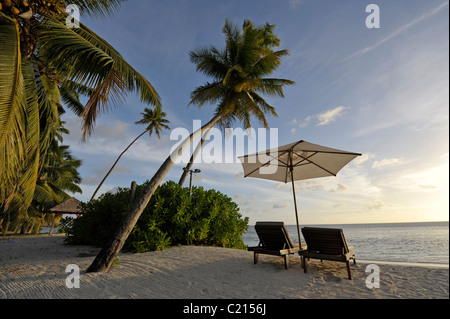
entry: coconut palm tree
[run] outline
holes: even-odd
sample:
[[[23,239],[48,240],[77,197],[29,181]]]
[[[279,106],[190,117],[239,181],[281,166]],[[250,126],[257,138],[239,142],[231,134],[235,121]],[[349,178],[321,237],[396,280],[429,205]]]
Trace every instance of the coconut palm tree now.
[[[42,158],[49,148],[59,124],[60,116],[64,111],[61,101],[84,119],[83,138],[86,139],[92,132],[96,118],[112,104],[116,104],[124,99],[127,92],[137,92],[142,102],[161,108],[160,98],[148,80],[131,67],[114,48],[82,23],[76,28],[70,28],[66,22],[69,17],[65,10],[68,3],[77,5],[82,13],[94,16],[106,16],[116,11],[124,0],[35,0],[31,1],[17,0],[0,0],[0,168],[2,166],[0,184],[0,202],[6,210],[17,192],[23,197],[23,208],[27,209],[32,200]],[[80,96],[85,96],[89,99],[86,105],[80,104]]]
[[[160,139],[160,132],[164,129],[171,129],[168,125],[169,121],[165,119],[166,113],[161,111],[160,109],[153,110],[145,108],[143,113],[140,114],[144,117],[134,124],[147,124],[146,129],[131,142],[118,157],[110,169],[102,180],[92,196],[90,200],[91,201],[94,199],[96,194],[103,184],[106,179],[110,174],[122,156],[140,137],[147,133],[148,133],[150,138],[154,131]]]
[[[226,48],[222,51],[214,47],[209,48],[203,47],[190,52],[191,61],[197,65],[197,71],[210,77],[214,80],[198,87],[192,92],[190,104],[194,104],[201,108],[205,103],[217,103],[216,114],[223,115],[217,124],[222,127],[229,127],[236,120],[240,120],[246,130],[251,127],[250,119],[255,117],[266,129],[268,125],[265,115],[270,114],[277,117],[275,109],[262,98],[259,94],[278,95],[284,97],[282,89],[283,85],[291,85],[295,83],[286,79],[268,78],[264,77],[273,72],[281,63],[281,58],[288,55],[288,50],[273,51],[274,47],[279,46],[280,40],[273,33],[274,25],[267,24],[263,27],[256,30],[250,20],[245,20],[242,35],[239,29],[227,21],[223,29],[226,39]],[[179,182],[179,186],[183,185],[195,158],[198,154],[210,132],[209,129],[202,137],[183,172]]]
[[[4,231],[6,231],[10,228],[27,232],[27,229],[34,228],[37,232],[41,225],[45,220],[45,213],[52,207],[71,197],[67,192],[73,193],[73,194],[82,192],[78,185],[81,181],[78,170],[81,165],[81,161],[73,157],[70,152],[68,146],[64,145],[60,145],[55,138],[41,162],[38,178],[31,203],[26,209],[20,209],[23,199],[20,193],[16,192],[9,209],[2,214],[6,219]]]
[[[42,222],[47,225],[53,216],[46,214],[49,209],[72,197],[68,193],[74,194],[83,192],[78,185],[81,181],[78,170],[82,162],[78,159],[72,156],[67,145],[60,145],[55,138],[46,157],[38,178],[32,202],[27,211],[29,216],[35,218],[31,218],[38,230],[42,226]]]
[[[190,143],[217,124],[223,126],[228,125],[235,120],[241,121],[245,127],[250,127],[252,116],[260,121],[263,125],[267,126],[265,114],[277,115],[273,106],[269,105],[259,94],[265,94],[283,96],[283,86],[295,83],[286,79],[266,78],[281,64],[281,58],[288,54],[287,50],[274,51],[275,47],[279,46],[281,40],[272,32],[275,26],[267,24],[260,26],[256,26],[246,19],[241,30],[226,20],[223,30],[226,40],[225,49],[221,50],[214,47],[204,47],[190,52],[191,61],[197,65],[197,70],[208,76],[212,77],[212,81],[193,90],[190,103],[200,107],[206,103],[213,103],[217,105],[214,116],[211,120],[200,129],[194,132],[175,149],[165,161],[147,185],[140,197],[135,200],[128,213],[121,224],[108,242],[99,253],[87,271],[94,272],[103,272],[109,269],[143,211],[157,188],[176,160]]]

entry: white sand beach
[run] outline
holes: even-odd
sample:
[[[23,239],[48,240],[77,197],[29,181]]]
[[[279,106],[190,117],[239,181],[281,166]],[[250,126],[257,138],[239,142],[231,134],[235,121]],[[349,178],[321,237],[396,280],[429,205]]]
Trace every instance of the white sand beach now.
[[[0,299],[129,299],[133,298],[152,299],[206,299],[215,298],[262,299],[320,299],[324,298],[339,299],[409,299],[413,298],[426,299],[438,299],[449,298],[449,267],[406,266],[393,264],[377,263],[380,270],[380,288],[366,288],[366,279],[369,274],[365,272],[368,263],[357,259],[357,264],[352,266],[354,280],[348,280],[345,264],[310,260],[308,274],[303,272],[299,257],[292,258],[290,270],[285,270],[282,258],[264,255],[260,255],[259,264],[253,265],[253,253],[247,251],[214,247],[190,246],[175,247],[167,250],[140,254],[121,253],[119,263],[107,274],[86,273],[85,269],[90,265],[99,249],[91,246],[75,246],[63,245],[64,235],[49,236],[0,238]],[[80,271],[80,287],[69,289],[66,285],[66,278],[72,273],[66,273],[66,267],[71,264],[79,265]]]

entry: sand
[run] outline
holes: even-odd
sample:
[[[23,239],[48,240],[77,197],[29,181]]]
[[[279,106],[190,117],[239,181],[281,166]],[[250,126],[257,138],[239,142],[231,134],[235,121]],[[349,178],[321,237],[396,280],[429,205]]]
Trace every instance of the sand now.
[[[449,299],[449,266],[437,267],[409,266],[377,262],[379,269],[379,288],[367,288],[366,283],[368,262],[358,261],[356,265],[352,265],[353,280],[348,280],[345,264],[310,260],[307,274],[303,273],[299,257],[292,258],[291,269],[285,270],[282,258],[260,254],[259,264],[253,265],[253,253],[243,250],[198,246],[180,246],[161,251],[140,254],[124,253],[119,254],[119,263],[109,272],[104,274],[86,273],[85,269],[90,265],[99,249],[91,246],[69,246],[63,244],[64,235],[0,238],[0,299],[129,299],[133,298],[146,299],[214,299],[218,298],[243,299],[383,299]],[[80,267],[79,288],[67,288],[66,281],[69,275],[69,286],[77,282],[70,277],[74,275],[73,271],[66,272],[66,267],[71,264]]]

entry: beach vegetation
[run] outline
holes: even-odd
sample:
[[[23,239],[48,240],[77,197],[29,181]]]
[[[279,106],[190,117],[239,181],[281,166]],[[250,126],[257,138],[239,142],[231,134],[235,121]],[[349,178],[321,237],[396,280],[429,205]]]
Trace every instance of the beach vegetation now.
[[[280,40],[274,32],[275,25],[267,23],[263,25],[256,25],[249,20],[245,20],[241,28],[226,20],[222,31],[225,36],[225,48],[221,49],[212,46],[199,48],[190,53],[191,61],[197,66],[197,70],[212,79],[203,85],[196,88],[192,93],[189,105],[196,105],[201,107],[208,103],[216,106],[213,118],[183,141],[168,157],[163,163],[130,208],[117,231],[111,233],[109,241],[101,250],[89,268],[88,272],[104,272],[109,270],[114,259],[122,248],[157,189],[175,162],[197,137],[198,138],[215,126],[228,127],[235,121],[240,121],[245,128],[251,127],[251,120],[255,119],[267,127],[266,115],[277,116],[275,109],[261,95],[277,96],[284,97],[283,87],[295,83],[286,79],[272,78],[268,77],[281,65],[282,58],[288,55],[288,50],[275,50],[280,44]]]
[[[188,188],[183,188],[173,181],[168,181],[159,187],[131,232],[124,246],[126,250],[140,253],[149,251],[162,250],[175,245],[208,245],[239,249],[246,248],[241,238],[247,229],[248,218],[243,218],[239,211],[238,205],[229,197],[215,190],[207,190],[202,187],[193,187],[191,197]],[[105,193],[98,199],[82,205],[82,216],[65,223],[65,231],[68,236],[66,242],[72,244],[83,244],[99,246],[104,246],[108,241],[129,209],[131,190],[127,188],[119,188],[116,193]],[[136,185],[136,196],[141,195],[147,185]]]
[[[39,160],[39,170],[35,188],[30,205],[23,209],[23,198],[19,192],[14,193],[14,195],[9,206],[0,217],[0,229],[4,235],[9,232],[25,234],[30,233],[37,234],[45,226],[52,222],[54,215],[47,213],[49,209],[71,197],[69,194],[82,193],[81,189],[78,185],[81,181],[78,169],[81,166],[82,162],[71,154],[68,146],[63,144],[62,133],[69,133],[64,127],[60,126],[46,153]],[[0,212],[2,209],[2,204],[0,204]]]

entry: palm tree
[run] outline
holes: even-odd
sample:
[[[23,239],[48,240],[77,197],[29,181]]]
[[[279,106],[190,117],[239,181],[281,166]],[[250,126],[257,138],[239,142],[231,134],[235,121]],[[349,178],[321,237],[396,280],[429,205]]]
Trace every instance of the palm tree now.
[[[38,174],[38,178],[31,203],[26,209],[22,209],[21,203],[23,199],[17,191],[9,208],[3,215],[6,220],[4,232],[11,228],[25,232],[32,227],[38,231],[45,218],[45,213],[52,207],[71,197],[67,192],[73,193],[81,193],[82,191],[78,185],[81,181],[78,170],[81,165],[81,161],[73,157],[70,152],[68,146],[64,145],[60,145],[55,138],[51,144],[48,151],[40,164],[40,170]]]
[[[127,92],[137,92],[142,102],[161,108],[160,97],[150,83],[126,62],[114,48],[82,23],[79,28],[69,28],[66,24],[67,14],[65,10],[67,3],[76,4],[82,13],[94,16],[107,16],[116,11],[124,0],[36,0],[32,1],[14,0],[0,0],[0,168],[2,166],[0,184],[0,202],[6,210],[17,192],[22,196],[24,210],[31,204],[42,158],[48,150],[58,127],[63,108],[61,101],[84,119],[83,139],[87,138],[92,132],[96,119],[101,112],[107,110],[111,103],[116,104],[124,99]],[[89,99],[86,105],[80,104],[80,96],[85,96]]]
[[[278,95],[284,97],[282,89],[283,85],[291,85],[295,83],[289,80],[264,77],[272,73],[281,63],[281,58],[289,54],[287,50],[272,51],[274,47],[279,46],[280,40],[273,33],[274,25],[267,24],[263,27],[255,29],[251,21],[245,20],[242,35],[238,28],[226,21],[223,31],[226,37],[226,48],[222,51],[214,47],[208,48],[203,47],[190,52],[191,61],[197,65],[197,70],[212,78],[214,82],[208,82],[191,93],[191,104],[195,104],[201,107],[206,103],[217,103],[216,114],[223,114],[218,123],[221,127],[228,127],[236,119],[241,121],[245,130],[251,127],[250,118],[255,117],[266,129],[268,125],[265,114],[277,115],[274,108],[265,101],[259,94]],[[198,154],[210,132],[209,129],[202,137],[184,170],[178,184],[183,185],[195,158]]]
[[[54,216],[47,214],[48,210],[58,204],[70,198],[69,192],[73,194],[78,193],[82,193],[81,189],[78,185],[81,181],[78,170],[82,162],[78,159],[72,156],[67,145],[60,145],[55,138],[47,155],[39,175],[32,202],[28,210],[30,216],[35,216],[32,220],[39,230],[41,224],[36,222],[42,220],[47,226]]]
[[[138,139],[146,133],[148,133],[150,138],[154,131],[160,139],[160,132],[164,129],[171,129],[168,125],[169,121],[165,119],[166,113],[161,111],[160,109],[154,110],[149,109],[145,108],[143,113],[140,114],[144,117],[139,121],[135,122],[135,124],[148,124],[145,130],[136,138],[132,141],[118,157],[110,169],[102,180],[92,196],[90,200],[91,201],[94,199],[96,194],[103,184],[106,179],[110,174],[122,156]]]
[[[197,65],[197,70],[212,77],[213,81],[199,87],[192,92],[192,98],[190,104],[195,104],[200,107],[206,103],[217,103],[214,117],[200,129],[194,132],[173,151],[147,185],[139,198],[135,200],[128,213],[110,240],[99,253],[87,271],[94,272],[103,272],[108,270],[122,247],[131,231],[156,190],[176,160],[191,142],[217,124],[223,126],[228,125],[235,120],[241,120],[245,127],[250,127],[250,121],[253,116],[267,127],[266,114],[276,115],[274,108],[265,101],[259,93],[283,96],[282,86],[295,83],[284,79],[268,78],[264,77],[270,74],[281,64],[281,58],[288,54],[287,50],[274,51],[273,48],[279,45],[280,41],[277,36],[273,33],[274,25],[256,26],[247,19],[243,25],[242,32],[237,27],[226,21],[223,30],[226,40],[226,47],[222,51],[214,47],[196,49],[190,53],[191,61]]]

